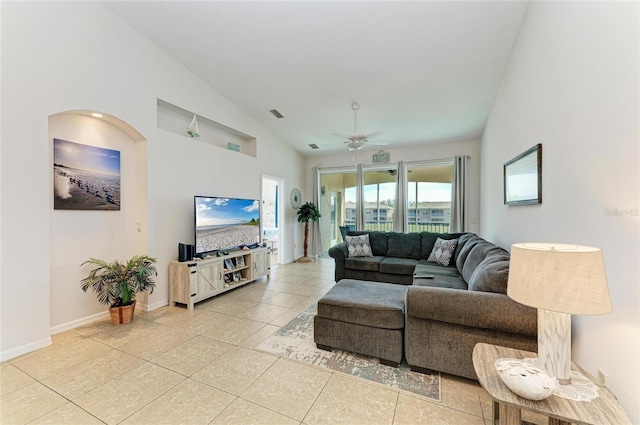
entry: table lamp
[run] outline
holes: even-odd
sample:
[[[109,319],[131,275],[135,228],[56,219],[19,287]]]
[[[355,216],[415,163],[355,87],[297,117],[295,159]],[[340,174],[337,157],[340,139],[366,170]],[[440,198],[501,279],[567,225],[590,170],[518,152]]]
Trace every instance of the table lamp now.
[[[560,384],[566,385],[571,383],[571,314],[595,315],[609,313],[612,309],[602,253],[600,249],[584,246],[576,245],[541,243],[521,243],[512,245],[507,295],[515,301],[538,309],[538,367],[557,378]]]

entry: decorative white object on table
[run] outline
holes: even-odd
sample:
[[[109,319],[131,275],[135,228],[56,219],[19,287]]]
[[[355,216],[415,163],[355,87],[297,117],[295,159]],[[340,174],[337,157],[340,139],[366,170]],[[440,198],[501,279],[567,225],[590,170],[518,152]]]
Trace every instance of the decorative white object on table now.
[[[550,376],[543,370],[536,367],[525,361],[507,358],[502,358],[497,360],[494,364],[502,381],[506,384],[509,389],[518,395],[525,398],[538,401],[547,398],[555,391],[558,386],[558,382],[556,378]]]

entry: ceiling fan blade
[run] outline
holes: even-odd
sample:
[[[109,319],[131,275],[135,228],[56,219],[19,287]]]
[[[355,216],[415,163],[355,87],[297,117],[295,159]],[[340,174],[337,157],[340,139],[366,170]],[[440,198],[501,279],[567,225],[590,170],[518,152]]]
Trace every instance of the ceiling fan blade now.
[[[349,139],[349,135],[345,134],[337,133],[333,133],[333,136],[343,139]]]
[[[375,132],[369,133],[364,135],[365,138],[369,139],[377,137],[382,135],[386,132],[382,131],[377,131]]]
[[[371,145],[377,145],[384,146],[389,145],[389,142],[381,141],[368,141],[367,143]]]

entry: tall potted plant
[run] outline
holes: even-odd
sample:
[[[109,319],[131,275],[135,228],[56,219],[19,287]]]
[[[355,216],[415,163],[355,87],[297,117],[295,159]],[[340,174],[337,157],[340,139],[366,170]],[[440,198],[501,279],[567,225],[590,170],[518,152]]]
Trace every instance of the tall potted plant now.
[[[318,221],[321,215],[317,207],[313,202],[307,202],[300,206],[297,212],[297,222],[305,223],[304,234],[304,245],[303,243],[304,256],[297,261],[302,262],[310,262],[314,260],[310,257],[308,257],[308,224],[310,220],[315,222]]]
[[[96,293],[98,301],[102,304],[110,306],[111,321],[114,325],[130,323],[134,313],[137,293],[149,290],[151,294],[155,286],[153,279],[158,274],[155,265],[157,259],[144,255],[134,255],[126,264],[118,261],[108,262],[98,259],[92,258],[82,263],[82,267],[89,264],[95,266],[89,273],[87,277],[82,280],[81,288],[85,293],[90,288]]]

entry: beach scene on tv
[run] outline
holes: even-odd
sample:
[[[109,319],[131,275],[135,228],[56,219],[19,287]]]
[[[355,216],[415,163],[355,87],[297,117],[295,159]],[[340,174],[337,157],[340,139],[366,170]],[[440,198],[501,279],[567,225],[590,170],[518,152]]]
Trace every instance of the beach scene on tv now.
[[[195,197],[195,207],[196,225],[195,229],[196,243],[196,253],[204,253],[229,248],[233,248],[243,245],[251,245],[259,242],[260,234],[260,206],[258,200],[252,200],[214,197]]]
[[[54,139],[54,209],[87,210],[120,210],[120,152],[115,150],[107,149],[58,139]]]

